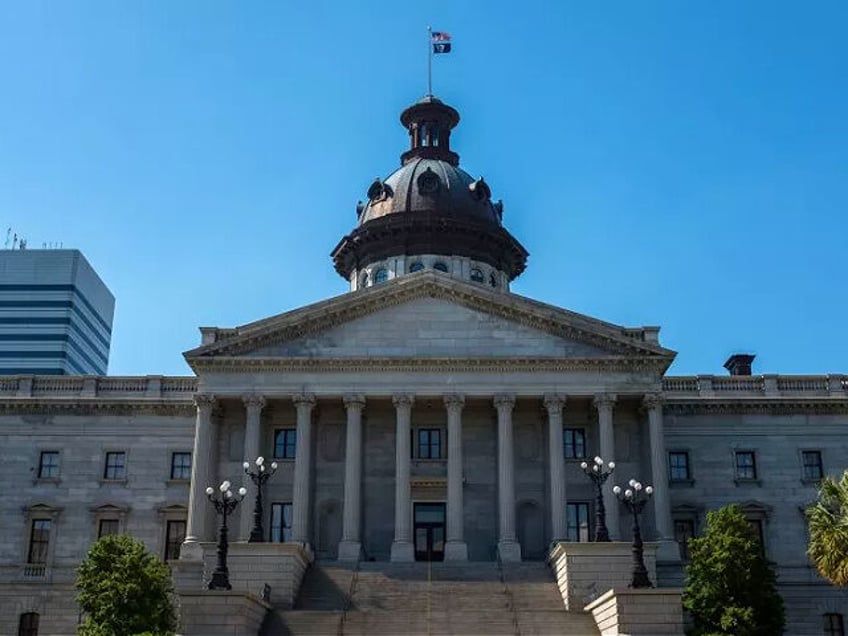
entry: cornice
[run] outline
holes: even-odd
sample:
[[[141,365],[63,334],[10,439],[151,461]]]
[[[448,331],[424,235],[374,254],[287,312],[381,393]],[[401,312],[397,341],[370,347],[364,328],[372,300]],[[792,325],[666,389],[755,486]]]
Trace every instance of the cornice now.
[[[848,398],[830,398],[790,399],[773,398],[769,399],[733,400],[719,400],[713,399],[678,401],[667,401],[662,408],[665,415],[751,415],[755,414],[776,415],[793,415],[800,414],[841,415],[848,414]]]
[[[196,414],[196,408],[191,398],[183,400],[156,401],[126,400],[119,401],[94,398],[86,399],[72,398],[37,397],[39,398],[0,398],[0,415],[27,414],[115,415],[122,416],[145,415],[191,417]]]

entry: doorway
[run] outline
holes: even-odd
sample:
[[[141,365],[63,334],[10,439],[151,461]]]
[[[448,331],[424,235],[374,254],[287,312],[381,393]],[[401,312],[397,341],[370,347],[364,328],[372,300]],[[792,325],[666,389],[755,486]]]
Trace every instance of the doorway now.
[[[445,530],[445,503],[414,503],[414,512],[415,561],[444,561]]]

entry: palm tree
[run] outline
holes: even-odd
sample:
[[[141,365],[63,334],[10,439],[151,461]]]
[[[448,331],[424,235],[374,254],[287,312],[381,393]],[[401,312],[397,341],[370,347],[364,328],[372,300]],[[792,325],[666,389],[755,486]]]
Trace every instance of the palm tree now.
[[[818,501],[807,509],[810,535],[808,554],[821,575],[832,583],[839,586],[848,586],[848,469],[839,481],[829,477],[824,478],[821,483]]]

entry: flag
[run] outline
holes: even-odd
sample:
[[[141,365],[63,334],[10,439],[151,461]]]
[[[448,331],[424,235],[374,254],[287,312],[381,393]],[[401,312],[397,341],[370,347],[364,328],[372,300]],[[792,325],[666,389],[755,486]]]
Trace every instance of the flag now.
[[[446,32],[434,31],[431,35],[431,40],[434,54],[447,53],[451,52],[451,35]]]

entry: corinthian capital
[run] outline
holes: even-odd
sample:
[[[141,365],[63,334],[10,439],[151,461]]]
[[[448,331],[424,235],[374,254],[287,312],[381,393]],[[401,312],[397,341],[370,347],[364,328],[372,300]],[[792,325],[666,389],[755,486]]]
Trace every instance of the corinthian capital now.
[[[198,393],[194,395],[194,402],[198,410],[210,413],[215,407],[217,403],[216,399],[214,395]]]
[[[546,394],[543,398],[543,402],[544,406],[549,413],[557,413],[562,411],[566,403],[566,398],[567,397],[555,394]]]
[[[414,403],[414,396],[404,394],[400,394],[393,396],[392,400],[395,407],[399,409],[402,408],[411,408]]]
[[[594,405],[599,411],[603,409],[609,409],[613,408],[618,396],[614,394],[602,393],[604,394],[598,394],[594,396],[593,403]]]
[[[497,409],[513,409],[515,402],[515,396],[507,394],[501,394],[495,396],[493,401],[494,405]]]
[[[316,400],[314,395],[305,393],[293,395],[292,400],[296,407],[307,407],[311,409],[314,405]]]
[[[364,396],[355,394],[350,395],[345,395],[343,398],[343,403],[347,409],[361,409],[365,407],[366,400]]]
[[[649,393],[644,396],[643,400],[643,404],[644,408],[648,409],[661,408],[664,401],[664,396],[660,393]]]
[[[449,394],[444,396],[443,400],[445,405],[448,410],[457,410],[462,409],[465,403],[465,399],[463,395],[455,394]]]
[[[265,407],[266,403],[266,398],[261,395],[250,394],[252,395],[245,395],[242,399],[244,404],[247,409],[256,409],[260,410]]]

